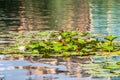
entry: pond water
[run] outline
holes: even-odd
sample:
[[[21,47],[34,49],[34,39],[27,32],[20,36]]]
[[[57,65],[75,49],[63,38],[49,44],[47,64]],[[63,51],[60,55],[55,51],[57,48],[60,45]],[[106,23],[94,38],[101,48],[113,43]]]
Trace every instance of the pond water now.
[[[62,30],[60,29],[67,30],[74,30],[78,29],[81,31],[86,32],[88,31],[94,34],[99,34],[106,35],[111,34],[120,37],[120,27],[119,29],[120,23],[120,13],[119,8],[120,10],[119,4],[120,6],[120,1],[118,0],[88,0],[48,0],[50,1],[46,0],[0,0],[0,31],[3,32],[15,31],[17,32],[32,31],[51,30]]]
[[[13,57],[4,55],[0,55],[0,80],[119,80],[120,78],[120,77],[98,77],[94,74],[95,75],[84,73],[85,69],[83,69],[82,65],[85,64],[86,64],[91,60],[88,58],[79,58],[81,57],[73,58],[51,58],[47,59],[47,58],[32,57],[28,56],[24,57],[16,56]]]
[[[21,33],[29,31],[36,31],[55,30],[78,30],[84,32],[89,32],[93,34],[100,34],[100,36],[111,35],[109,34],[114,35],[119,37],[118,40],[120,40],[120,14],[120,10],[119,12],[120,6],[120,0],[0,0],[0,50],[6,46],[8,46],[8,44],[4,44],[4,47],[1,43],[8,43],[10,38],[9,36],[1,36],[12,32],[16,32]],[[69,80],[120,80],[120,78],[118,77],[98,77],[94,75],[84,73],[84,71],[81,67],[82,64],[80,60],[74,60],[70,58],[62,59],[43,59],[31,60],[33,59],[28,60],[27,58],[20,58],[12,57],[0,56],[0,79],[3,78],[3,80]],[[87,59],[81,59],[84,60],[89,60]]]

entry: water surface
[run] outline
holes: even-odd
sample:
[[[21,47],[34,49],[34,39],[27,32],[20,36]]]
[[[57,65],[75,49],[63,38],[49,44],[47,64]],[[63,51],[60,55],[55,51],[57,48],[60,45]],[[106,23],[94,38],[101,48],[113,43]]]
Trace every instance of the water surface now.
[[[120,37],[120,14],[120,6],[120,0],[0,0],[0,50],[8,46],[9,40],[11,41],[11,36],[2,36],[8,34],[12,32],[16,32],[21,33],[29,31],[36,31],[55,30],[78,30],[83,32],[87,32],[87,31],[93,34],[100,34],[100,36],[110,35],[114,35]],[[81,59],[77,61],[69,59],[48,59],[50,60],[44,59],[32,60],[29,60],[25,58],[15,58],[11,57],[2,59],[5,56],[0,56],[0,78],[4,78],[6,80],[64,80],[94,80],[105,80],[109,79],[114,80],[119,80],[120,78],[118,77],[112,77],[114,78],[109,77],[105,77],[99,78],[94,75],[82,73],[85,71],[81,68],[81,64],[82,65],[80,61]],[[6,43],[3,46],[2,43]],[[118,40],[120,39],[119,37]]]
[[[46,59],[48,58],[31,57],[28,56],[24,57],[16,56],[12,57],[10,56],[0,55],[0,79],[7,80],[119,80],[120,78],[118,77],[99,77],[94,74],[89,74],[84,72],[85,70],[82,66],[83,64],[87,64],[90,59],[88,58],[84,58],[76,57],[75,59],[73,58],[52,58]]]
[[[76,30],[76,29],[83,32],[87,32],[88,31],[94,34],[111,35],[115,35],[119,37],[120,27],[119,29],[120,23],[120,13],[119,8],[120,10],[119,4],[120,6],[120,1],[118,0],[94,0],[51,0],[47,1],[49,0],[0,0],[0,31],[3,32],[9,32],[13,31],[18,32],[34,31],[49,30]]]
[[[94,0],[90,0],[89,5],[90,15],[90,19],[91,23],[90,24],[91,28],[91,32],[97,34],[110,35],[114,35],[120,37],[119,34],[120,36],[119,31],[120,33],[120,26],[119,28],[120,24],[120,15],[119,15],[120,13],[119,8],[120,10],[119,4],[120,6],[120,1],[118,0],[96,0],[98,1]]]

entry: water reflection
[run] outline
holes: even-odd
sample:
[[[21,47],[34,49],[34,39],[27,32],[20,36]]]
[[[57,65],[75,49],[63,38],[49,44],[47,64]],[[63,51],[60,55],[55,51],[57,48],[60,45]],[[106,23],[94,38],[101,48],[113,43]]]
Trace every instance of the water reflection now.
[[[88,74],[83,74],[83,69],[82,71],[80,64],[81,66],[81,60],[85,60],[83,61],[85,62],[90,59],[85,58],[81,59],[82,58],[77,58],[77,60],[76,60],[72,58],[55,58],[47,59],[36,57],[28,57],[30,56],[24,57],[11,56],[7,56],[3,58],[0,60],[0,73],[5,79],[6,80],[17,80],[15,79],[20,80],[60,80],[64,79],[77,80],[83,79],[84,80],[84,79],[88,80],[90,77],[90,75]],[[32,63],[31,61],[32,58]]]
[[[26,31],[30,31],[51,30],[58,30],[62,29],[67,30],[74,30],[77,28],[81,31],[85,32],[89,30],[90,27],[90,32],[94,34],[106,34],[104,35],[112,34],[117,36],[120,37],[120,28],[119,30],[120,22],[120,13],[119,9],[120,1],[118,0],[66,0],[0,0],[0,35],[2,34],[6,34],[14,31],[22,33]],[[7,80],[61,80],[65,79],[76,80],[111,80],[119,80],[119,77],[115,77],[111,78],[109,77],[99,78],[93,75],[83,73],[84,71],[81,67],[82,63],[86,63],[87,62],[82,62],[86,60],[87,59],[80,59],[76,60],[71,58],[61,59],[43,59],[27,57],[7,57],[3,55],[1,56],[0,57],[0,80],[2,76],[3,77]],[[0,37],[0,44],[2,41],[9,40],[11,36]],[[4,47],[3,45],[2,48]]]
[[[119,35],[120,29],[119,30],[120,23],[119,25],[120,21],[119,15],[120,13],[119,9],[120,9],[118,6],[120,5],[120,1],[118,0],[105,0],[107,1],[101,0],[96,0],[98,1],[94,0],[90,0],[90,4],[89,2],[90,7],[91,21],[91,26],[93,30],[92,32],[98,34],[112,35],[116,35],[116,36],[120,37]]]
[[[15,31],[20,32],[31,31],[50,30],[58,30],[62,29],[67,30],[75,30],[76,28],[83,32],[90,31],[91,33],[100,34],[106,34],[104,35],[112,34],[117,36],[120,37],[119,34],[120,29],[119,28],[120,24],[118,23],[120,22],[119,17],[120,12],[119,9],[120,1],[118,0],[105,0],[107,1],[101,0],[78,0],[36,0],[16,0],[18,1],[12,0],[1,0],[0,3],[0,31],[3,32]]]
[[[20,7],[19,9],[20,5],[20,0],[16,1],[10,0],[0,0],[0,31],[4,31],[2,32],[6,31],[4,32],[11,31],[17,31],[17,27],[20,26],[20,20],[19,22],[20,18],[19,15]]]
[[[87,31],[88,25],[89,25],[89,21],[88,16],[89,16],[88,11],[88,5],[86,1],[87,0],[74,0],[76,1],[70,0],[48,0],[50,1],[46,0],[29,0],[29,2],[25,2],[30,4],[28,5],[27,3],[26,8],[27,8],[26,13],[27,15],[26,16],[28,20],[28,25],[30,29],[35,30],[41,29],[44,30],[51,30],[70,29],[80,28],[81,31]]]
[[[74,80],[118,80],[120,79],[119,75],[118,77],[111,77],[107,76],[103,77],[99,77],[94,74],[90,74],[84,73],[85,69],[82,68],[82,65],[90,62],[90,58],[85,57],[83,58],[79,57],[65,58],[52,58],[46,59],[48,58],[33,57],[27,56],[23,57],[17,56],[6,56],[0,55],[3,57],[1,58],[0,59],[0,78],[4,78],[6,80],[69,80],[67,79]]]
[[[89,22],[90,22],[88,18],[89,18],[88,4],[86,0],[74,0],[76,1],[70,0],[35,0],[19,0],[15,1],[11,0],[2,0],[0,3],[1,4],[0,11],[0,15],[1,13],[0,19],[4,29],[0,28],[3,29],[0,31],[19,31],[23,32],[23,31],[46,30],[58,30],[63,29],[70,30],[74,30],[77,28],[79,28],[80,31],[84,31],[84,32],[88,30]]]

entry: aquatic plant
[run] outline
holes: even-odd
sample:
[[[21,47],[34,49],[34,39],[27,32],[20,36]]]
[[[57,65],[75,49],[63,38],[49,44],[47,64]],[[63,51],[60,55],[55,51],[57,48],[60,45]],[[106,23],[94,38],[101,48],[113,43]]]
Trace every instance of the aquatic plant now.
[[[12,39],[17,41],[16,42],[16,43],[9,47],[10,48],[0,52],[3,53],[4,52],[9,53],[20,53],[31,54],[42,55],[43,57],[48,56],[46,57],[58,56],[56,55],[63,56],[86,56],[93,55],[106,52],[110,53],[111,52],[119,51],[120,50],[115,48],[120,48],[115,46],[113,41],[118,37],[110,35],[103,37],[106,39],[101,41],[100,41],[95,38],[98,36],[94,36],[88,33],[84,33],[73,31],[47,31],[45,32],[29,32],[21,35],[16,33],[14,34],[15,33],[10,34],[13,35]],[[24,45],[24,49],[23,47]]]
[[[89,56],[91,59],[91,61],[83,65],[82,64],[82,68],[86,70],[85,73],[90,74],[92,74],[98,76],[120,76],[120,58],[118,58],[118,57],[120,53],[120,45],[119,41],[115,42],[114,40],[118,37],[110,35],[104,37],[103,36],[104,40],[97,40],[97,36],[92,35],[88,33],[84,33],[72,31],[47,31],[45,32],[32,32],[26,33],[21,35],[16,33],[11,33],[12,37],[11,39],[15,40],[16,42],[16,43],[0,51],[1,53],[12,54],[30,55],[43,57],[47,58],[52,57],[58,57],[58,56],[62,57],[81,56]],[[117,55],[117,56],[114,55],[118,54]],[[91,56],[92,54],[92,58]]]
[[[90,59],[92,59],[92,63],[86,64],[84,64],[82,65],[83,69],[86,69],[85,73],[91,74],[96,76],[103,77],[105,76],[110,77],[120,76],[120,56],[118,55],[114,56],[116,55],[112,56],[110,59],[109,57],[107,61],[104,57],[105,56],[95,56]]]

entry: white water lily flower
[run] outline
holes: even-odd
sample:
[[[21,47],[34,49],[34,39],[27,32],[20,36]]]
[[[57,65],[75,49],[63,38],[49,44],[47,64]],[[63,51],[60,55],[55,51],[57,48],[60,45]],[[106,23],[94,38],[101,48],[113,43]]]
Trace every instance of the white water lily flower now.
[[[62,38],[62,36],[60,34],[58,37],[58,40],[61,40]]]
[[[7,56],[3,54],[4,55],[0,55],[0,59],[3,59]],[[1,64],[0,63],[0,65],[1,65]]]
[[[25,46],[21,46],[18,48],[19,50],[24,52],[26,49],[26,47]]]

